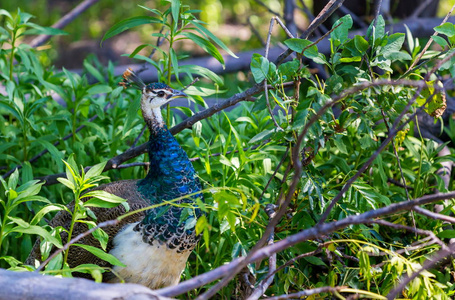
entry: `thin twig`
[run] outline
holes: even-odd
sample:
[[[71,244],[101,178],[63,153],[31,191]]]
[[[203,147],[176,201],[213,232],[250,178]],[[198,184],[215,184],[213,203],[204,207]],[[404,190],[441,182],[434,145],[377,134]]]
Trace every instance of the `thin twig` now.
[[[258,299],[262,296],[273,281],[276,268],[276,253],[269,257],[269,267],[267,275],[265,279],[261,281],[251,294],[246,300],[254,300]],[[273,218],[275,214],[276,206],[272,204],[270,204],[265,207],[265,211],[269,218],[269,220]],[[269,237],[267,244],[271,246],[274,242],[274,234],[273,230]]]
[[[452,192],[436,194],[422,196],[411,201],[403,201],[398,203],[394,203],[386,207],[368,211],[364,213],[356,215],[352,215],[340,220],[322,224],[314,227],[303,230],[295,234],[289,236],[271,245],[260,248],[249,256],[237,258],[228,263],[210,271],[192,278],[177,285],[157,290],[157,293],[164,296],[176,296],[202,286],[234,272],[238,267],[242,267],[253,262],[257,262],[269,257],[274,253],[277,253],[293,246],[298,243],[308,240],[315,239],[321,236],[328,235],[334,232],[356,224],[364,224],[372,220],[385,216],[408,210],[414,207],[436,202],[455,198],[455,191],[450,191]]]
[[[431,268],[437,264],[443,259],[455,253],[455,244],[451,244],[446,248],[440,250],[433,256],[425,261],[422,267],[418,270],[414,272],[409,276],[405,275],[400,281],[399,285],[389,292],[386,299],[390,300],[395,299],[398,295],[407,285],[409,283],[423,272]]]
[[[443,248],[443,249],[447,247],[447,245],[442,242],[432,231],[420,229],[415,227],[412,227],[404,225],[392,223],[384,220],[373,220],[367,223],[373,223],[381,225],[390,227],[395,229],[404,230],[416,233],[417,234],[426,236],[430,237],[433,241]]]
[[[289,151],[289,147],[290,146],[286,147],[286,151],[279,163],[276,167],[273,173],[270,177],[267,183],[263,189],[261,194],[258,198],[259,200],[257,201],[261,202],[264,195],[269,186],[279,170],[279,169],[284,162],[288,155]]]
[[[302,9],[304,13],[305,13],[310,22],[310,23],[314,21],[315,17],[314,16],[307,6],[303,0],[299,0],[301,5],[302,5]],[[329,30],[321,23],[319,27],[317,29],[320,33],[320,35],[322,35]]]
[[[411,199],[408,190],[406,186],[406,180],[404,176],[403,170],[401,166],[401,162],[398,154],[394,139],[391,140],[391,145],[393,149],[400,173],[402,182],[402,184],[404,187],[407,200],[410,201]],[[381,113],[383,117],[383,120],[387,130],[388,134],[390,134],[390,128],[387,119],[387,117],[383,109],[381,107]],[[416,224],[415,217],[413,211],[411,211],[411,216],[414,228],[416,228]]]
[[[450,223],[455,224],[455,218],[453,217],[444,215],[430,211],[421,207],[415,207],[413,210],[418,213],[433,219],[437,220],[441,220],[441,221]]]
[[[374,12],[374,26],[376,27],[378,17],[380,13],[382,4],[382,0],[377,0],[379,1],[375,1],[375,7],[376,5]]]
[[[409,19],[413,19],[418,17],[434,0],[425,0],[424,2],[420,3],[420,4],[411,15],[409,18]]]
[[[437,36],[439,34],[435,31],[428,41],[424,48],[421,52],[417,59],[413,61],[411,65],[405,73],[406,74],[410,72],[414,67],[421,59],[430,46],[433,41],[433,36]],[[454,4],[451,9],[443,20],[440,25],[442,25],[447,22],[448,19],[451,14],[455,8],[455,4]]]
[[[86,0],[77,5],[76,7],[54,24],[52,26],[53,28],[60,29],[64,28],[64,27],[70,23],[82,13],[93,5],[99,1],[100,0]],[[39,35],[34,39],[30,42],[30,46],[35,48],[43,44],[47,41],[53,36],[51,35]]]
[[[307,39],[319,26],[321,24],[340,6],[342,5],[342,3],[346,0],[331,0],[321,11],[318,15],[311,23],[304,33],[299,36],[299,38],[303,39]],[[289,49],[284,52],[275,60],[275,64],[279,64],[283,62],[293,51]]]
[[[263,82],[264,88],[264,93],[266,100],[266,105],[273,122],[277,130],[284,131],[281,127],[276,120],[272,110],[271,107],[268,92],[267,78],[265,78]],[[265,52],[265,59],[268,59],[268,56],[270,45],[271,36],[273,28],[275,21],[280,23],[281,24],[282,24],[278,17],[272,17],[270,21],[269,30],[266,43]]]
[[[104,222],[103,222],[92,228],[83,233],[82,233],[75,237],[65,244],[62,248],[58,249],[51,255],[42,263],[40,265],[34,272],[38,272],[42,270],[51,260],[64,251],[68,249],[71,245],[75,243],[81,239],[87,236],[99,228],[118,225],[120,221],[118,220],[109,220]]]
[[[400,187],[405,188],[409,190],[415,189],[413,188],[415,187],[404,185],[402,184],[401,181],[393,179],[394,178],[388,178],[387,181],[388,182]]]
[[[137,144],[141,137],[144,135],[147,128],[147,126],[143,126],[143,127],[139,135],[137,136],[129,149],[136,147]]]
[[[259,0],[255,0],[255,2],[256,2],[265,8],[271,13],[277,16],[280,16],[281,18],[281,14],[273,10],[263,2]]]
[[[148,57],[149,58],[151,59],[159,47],[164,43],[165,39],[165,37],[163,36],[159,36],[156,43],[156,48],[153,48],[151,52]],[[147,64],[147,62],[144,62],[141,67],[141,68],[134,72],[137,74],[139,74],[148,69]],[[159,32],[161,35],[166,27],[164,26],[163,26],[162,26]]]
[[[297,299],[302,299],[300,298],[306,297],[317,294],[326,293],[333,293],[331,294],[337,293],[343,289],[348,287],[344,286],[335,287],[325,286],[327,287],[322,287],[311,289],[305,290],[295,293],[288,294],[277,296],[267,298],[267,300],[276,300]]]

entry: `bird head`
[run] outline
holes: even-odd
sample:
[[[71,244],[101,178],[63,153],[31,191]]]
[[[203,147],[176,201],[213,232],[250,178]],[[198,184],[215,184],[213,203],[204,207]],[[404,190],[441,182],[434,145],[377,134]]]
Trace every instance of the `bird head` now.
[[[146,85],[131,69],[127,69],[123,74],[123,81],[119,84],[125,87],[132,86],[142,91],[141,104],[141,109],[146,122],[151,127],[162,127],[164,124],[161,114],[160,107],[176,98],[183,97],[187,97],[187,95],[182,91],[170,88],[170,87],[163,83],[153,83]]]
[[[179,90],[173,89],[163,83],[153,83],[146,85],[131,69],[127,69],[123,74],[123,81],[119,84],[125,87],[134,86],[142,91],[142,100],[141,100],[143,108],[152,110],[160,107],[174,99],[181,97],[188,97],[185,93]]]
[[[154,109],[159,108],[170,101],[180,97],[188,97],[185,93],[179,90],[173,89],[163,83],[152,83],[143,87],[142,92],[142,105],[145,105],[145,109]]]

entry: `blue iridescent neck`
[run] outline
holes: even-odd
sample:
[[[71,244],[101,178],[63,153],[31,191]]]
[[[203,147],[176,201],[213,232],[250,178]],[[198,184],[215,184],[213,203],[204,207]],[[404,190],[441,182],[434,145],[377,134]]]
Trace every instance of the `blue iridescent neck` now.
[[[191,193],[198,191],[201,189],[196,173],[186,153],[177,142],[175,138],[169,131],[165,125],[161,125],[163,126],[152,128],[148,148],[150,165],[148,173],[146,177],[140,181],[140,189],[146,198],[148,198],[152,203],[156,203],[162,200],[170,200]],[[191,200],[187,199],[182,202],[188,202]]]

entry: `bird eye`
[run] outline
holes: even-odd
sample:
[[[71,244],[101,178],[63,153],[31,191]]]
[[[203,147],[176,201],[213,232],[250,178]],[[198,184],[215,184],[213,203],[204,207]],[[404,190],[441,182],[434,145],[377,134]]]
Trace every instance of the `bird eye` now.
[[[160,91],[157,93],[158,97],[163,97],[165,95],[164,91]]]

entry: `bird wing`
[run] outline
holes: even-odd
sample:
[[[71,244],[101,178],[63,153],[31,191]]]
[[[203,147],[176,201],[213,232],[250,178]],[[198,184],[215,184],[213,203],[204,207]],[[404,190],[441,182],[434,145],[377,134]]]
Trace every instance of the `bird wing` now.
[[[138,180],[124,180],[114,182],[97,187],[93,190],[102,190],[126,199],[130,207],[130,212],[150,205],[141,195],[138,191],[137,186]],[[73,268],[81,264],[95,264],[104,267],[112,267],[109,263],[97,257],[91,253],[77,246],[72,246],[69,251],[68,260],[69,266]],[[123,219],[118,225],[105,227],[102,229],[108,234],[109,238],[106,251],[109,252],[113,246],[113,239],[118,232],[127,224],[141,221],[145,215],[145,210]],[[104,208],[92,207],[90,208],[97,217],[96,223],[112,220],[126,213],[124,206],[120,205],[113,208]],[[61,226],[69,230],[71,223],[71,215],[65,211],[61,211],[48,223],[53,227]],[[30,255],[25,264],[34,265],[35,260],[41,261],[40,243],[39,240],[35,243]],[[99,241],[90,234],[77,242],[78,243],[101,248]],[[89,229],[86,224],[77,222],[74,226],[72,237],[75,237],[80,234],[85,232]],[[67,241],[67,232],[62,232],[61,237],[64,245]],[[71,211],[74,207],[74,201],[67,206]],[[80,274],[73,274],[77,276],[87,277]],[[86,202],[89,198],[83,199]]]

